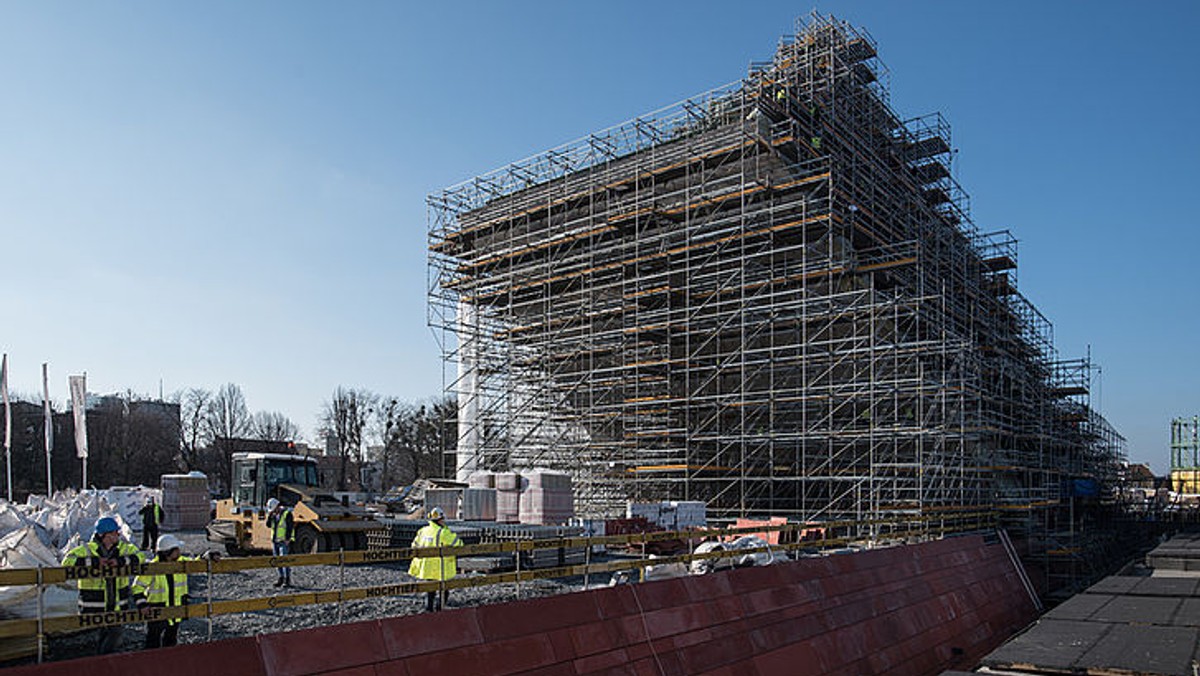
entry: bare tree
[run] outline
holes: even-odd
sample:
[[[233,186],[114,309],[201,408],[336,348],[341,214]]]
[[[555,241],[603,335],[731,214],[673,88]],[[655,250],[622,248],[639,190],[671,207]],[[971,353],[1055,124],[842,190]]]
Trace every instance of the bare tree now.
[[[180,410],[181,454],[185,471],[196,469],[200,463],[200,451],[210,440],[207,436],[207,408],[213,396],[210,391],[200,388],[190,388],[179,395]]]
[[[451,457],[455,451],[457,439],[457,402],[448,396],[431,400],[428,404],[421,407],[422,414],[418,420],[418,431],[417,446],[420,460],[417,466],[421,468],[422,476],[452,476],[453,468],[447,465],[447,459]]]
[[[321,430],[323,434],[334,438],[341,459],[338,482],[338,490],[346,490],[349,465],[352,460],[357,467],[362,461],[362,448],[367,420],[377,399],[376,395],[366,390],[359,390],[338,386],[330,400],[324,403],[321,419]]]
[[[279,412],[268,412],[264,411],[254,414],[251,423],[252,429],[251,436],[256,439],[268,441],[296,441],[300,435],[299,427],[283,414]]]
[[[444,476],[449,470],[445,465],[446,458],[453,452],[456,439],[455,430],[457,407],[453,399],[443,398],[420,404],[406,404],[391,398],[383,401],[376,410],[375,428],[382,442],[383,481],[385,486],[408,484],[418,478]]]
[[[401,443],[401,428],[406,407],[394,397],[381,397],[376,407],[373,422],[374,432],[381,444],[380,461],[381,466],[380,479],[381,485],[385,488],[395,485],[393,475],[396,469],[396,462]]]
[[[220,388],[213,396],[206,407],[205,428],[219,461],[209,470],[215,472],[219,484],[225,487],[231,487],[230,465],[234,439],[246,437],[252,429],[251,418],[241,389],[237,384],[229,383]]]

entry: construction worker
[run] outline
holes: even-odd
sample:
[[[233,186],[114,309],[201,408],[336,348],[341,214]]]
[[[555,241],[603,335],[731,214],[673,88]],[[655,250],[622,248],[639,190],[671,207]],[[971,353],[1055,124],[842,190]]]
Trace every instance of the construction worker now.
[[[162,509],[156,502],[152,496],[144,505],[140,511],[142,522],[142,532],[141,549],[144,551],[150,551],[150,547],[155,544],[158,538],[159,525],[163,522],[164,514]]]
[[[266,505],[268,512],[266,524],[272,535],[273,554],[277,556],[285,556],[289,554],[291,544],[294,540],[295,534],[294,519],[292,510],[283,506],[276,498],[270,498]],[[279,567],[279,579],[274,583],[274,587],[291,587],[291,567]]]
[[[123,540],[117,521],[112,517],[103,517],[96,522],[92,539],[68,552],[61,563],[65,567],[85,567],[91,570],[138,566],[144,562],[144,555],[137,547]],[[109,577],[79,577],[78,582],[80,616],[122,612],[133,610],[139,603],[139,595],[133,588],[133,577],[125,575]],[[97,654],[113,653],[119,648],[124,632],[122,623],[100,627],[97,648]]]
[[[137,577],[134,582],[134,590],[143,598],[139,598],[139,608],[154,607],[168,608],[186,605],[190,602],[188,580],[188,575],[180,572],[171,574],[145,575]],[[147,623],[146,649],[177,645],[178,629],[182,618],[169,618],[162,620],[152,620]],[[153,563],[198,560],[182,554],[183,543],[177,536],[166,534],[157,538],[154,557],[148,562]],[[209,551],[199,558],[219,560],[219,553]]]
[[[445,516],[442,508],[434,507],[428,513],[429,523],[419,530],[412,544],[413,548],[432,547],[462,547],[462,540],[444,524]],[[456,574],[456,555],[447,556],[430,556],[414,557],[410,565],[409,574],[414,577],[425,580],[435,580],[442,581],[453,578]],[[441,589],[440,594],[436,591],[427,592],[426,611],[432,612],[445,606],[447,599],[447,590]]]

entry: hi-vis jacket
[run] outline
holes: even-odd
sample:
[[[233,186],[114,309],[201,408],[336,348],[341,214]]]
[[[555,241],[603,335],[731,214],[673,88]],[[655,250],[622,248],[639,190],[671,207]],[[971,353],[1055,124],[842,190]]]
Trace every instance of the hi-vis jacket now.
[[[144,597],[145,604],[151,607],[174,607],[186,605],[188,601],[188,575],[183,573],[156,575],[143,575],[136,578],[133,584],[135,593]],[[180,556],[176,561],[190,561],[198,559],[188,556]],[[165,621],[172,625],[181,622],[181,618],[172,618]],[[153,563],[158,561],[157,555],[148,562]]]
[[[420,579],[433,580],[444,580],[452,578],[456,575],[456,556],[451,555],[440,557],[414,557],[410,565],[409,574]],[[456,534],[448,528],[432,522],[419,530],[412,544],[413,548],[424,547],[455,547],[462,546],[462,542]]]
[[[291,509],[283,508],[279,513],[267,515],[266,524],[267,528],[272,532],[272,542],[290,542],[294,540],[294,517]]]
[[[105,578],[80,578],[78,581],[80,613],[97,613],[129,610],[133,608],[137,594],[132,588],[133,578],[128,576]],[[92,540],[73,549],[65,556],[62,563],[64,567],[86,566],[93,567],[101,567],[101,552],[99,542]],[[118,567],[140,566],[145,560],[144,555],[135,545],[119,540],[109,558],[113,559]]]

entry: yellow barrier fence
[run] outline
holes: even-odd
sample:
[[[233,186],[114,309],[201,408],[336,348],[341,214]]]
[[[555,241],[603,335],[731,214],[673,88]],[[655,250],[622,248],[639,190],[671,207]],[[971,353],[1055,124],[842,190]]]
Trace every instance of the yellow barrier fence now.
[[[996,527],[995,512],[966,512],[962,513],[860,521],[823,522],[818,524],[794,523],[588,537],[573,537],[477,544],[451,548],[403,548],[280,556],[268,556],[146,564],[116,568],[82,566],[0,570],[0,586],[29,585],[40,587],[85,578],[123,577],[133,575],[183,573],[208,575],[208,598],[205,602],[179,607],[0,621],[0,638],[37,637],[39,662],[42,656],[42,645],[47,634],[174,618],[208,618],[211,639],[212,618],[223,615],[457,589],[516,583],[520,597],[519,583],[535,580],[583,576],[586,580],[590,575],[644,569],[651,566],[744,556],[757,553],[809,549],[826,550],[865,542],[861,535],[829,536],[839,529],[860,530],[865,526],[881,531],[880,539],[892,541],[914,538],[936,538],[958,533],[985,531]],[[248,570],[281,567],[364,565],[401,562],[416,557],[451,555],[459,557],[513,552],[517,566],[516,571],[461,577],[443,581],[420,581],[222,601],[211,599],[212,575]],[[758,548],[716,551],[675,555],[594,563],[589,560],[593,546],[643,547],[651,543],[678,540],[695,543],[766,532],[795,535],[787,543]],[[560,547],[585,549],[588,558],[584,564],[521,571],[521,552]],[[820,539],[799,539],[802,532],[816,528],[824,530]]]

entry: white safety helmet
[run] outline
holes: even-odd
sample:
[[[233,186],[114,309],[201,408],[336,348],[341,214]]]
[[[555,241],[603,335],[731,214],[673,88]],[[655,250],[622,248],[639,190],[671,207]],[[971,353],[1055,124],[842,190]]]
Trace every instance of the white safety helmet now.
[[[440,507],[434,507],[429,511],[428,516],[429,520],[434,521],[438,521],[446,517],[443,511]]]
[[[160,552],[166,552],[177,548],[182,549],[183,543],[179,538],[171,534],[164,534],[157,539],[155,551]]]
[[[279,501],[275,498],[270,498],[266,504],[266,508],[268,511],[272,511],[280,505]]]

